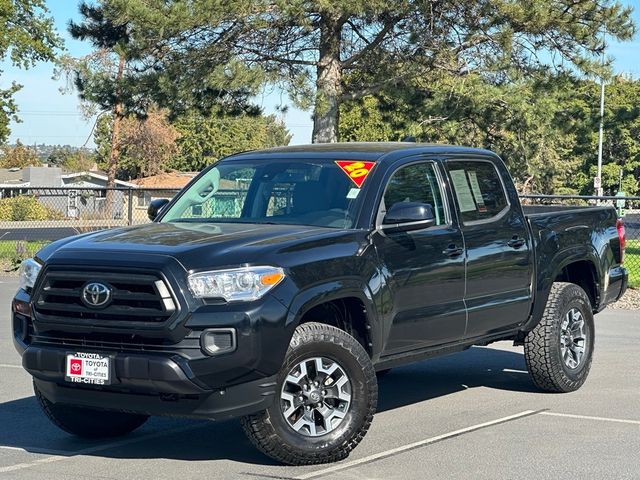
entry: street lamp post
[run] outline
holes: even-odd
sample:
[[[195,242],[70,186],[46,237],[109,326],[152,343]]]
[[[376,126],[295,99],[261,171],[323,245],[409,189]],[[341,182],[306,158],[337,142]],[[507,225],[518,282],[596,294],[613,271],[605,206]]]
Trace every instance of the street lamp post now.
[[[598,197],[603,195],[602,180],[602,167],[603,145],[604,115],[605,93],[605,87],[604,70],[601,74],[600,89],[600,111],[599,134],[597,170],[597,174],[594,183],[595,193]],[[606,47],[605,38],[605,33],[603,30],[603,40],[602,63],[603,69],[605,62],[605,51]]]
[[[603,147],[604,107],[605,87],[604,78],[601,78],[600,118],[599,129],[598,159],[597,162],[597,180],[595,180],[594,185],[596,188],[596,195],[601,196],[603,195],[602,180],[602,167]]]

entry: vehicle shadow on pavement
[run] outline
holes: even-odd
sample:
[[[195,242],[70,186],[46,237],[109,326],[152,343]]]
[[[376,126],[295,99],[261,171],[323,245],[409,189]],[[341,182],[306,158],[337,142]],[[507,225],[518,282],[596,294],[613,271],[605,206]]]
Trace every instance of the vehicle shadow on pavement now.
[[[68,435],[51,424],[40,410],[34,396],[0,403],[0,446],[23,449],[29,452],[72,456],[85,449],[106,447],[98,451],[86,452],[81,454],[107,458],[142,459],[167,459],[189,461],[201,461],[230,460],[249,464],[270,465],[276,464],[257,451],[245,437],[238,421],[213,422],[155,417],[137,431],[125,437],[101,441],[88,441]],[[425,361],[393,370],[380,380],[379,411],[386,411],[479,386],[521,392],[532,392],[537,391],[528,376],[522,353],[478,347],[474,347],[462,353]]]
[[[535,392],[540,393],[533,383],[527,371],[523,353],[483,347],[472,347],[466,351],[432,359],[394,369],[379,380],[379,396],[378,411],[381,412],[439,397],[474,387],[483,387],[527,393]]]
[[[231,460],[248,464],[267,465],[276,465],[276,463],[263,455],[252,446],[243,433],[239,421],[212,422],[186,419],[154,417],[141,428],[126,436],[98,441],[81,439],[67,434],[51,424],[40,410],[36,400],[33,396],[0,404],[0,447],[8,447],[27,450],[27,452],[54,455],[74,455],[79,454],[108,458],[131,459],[165,459],[189,461],[198,461]],[[99,449],[98,451],[80,452],[86,449]],[[4,451],[0,448],[0,457]]]

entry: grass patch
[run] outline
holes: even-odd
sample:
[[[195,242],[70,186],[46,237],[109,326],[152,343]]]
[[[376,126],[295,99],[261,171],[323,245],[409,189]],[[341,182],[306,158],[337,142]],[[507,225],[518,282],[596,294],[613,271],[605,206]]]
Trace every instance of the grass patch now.
[[[640,240],[627,240],[626,245],[624,266],[629,270],[629,286],[633,288],[640,288]]]
[[[25,258],[31,257],[39,250],[50,242],[41,240],[33,241],[24,241],[0,240],[0,258],[5,259],[9,259],[14,258],[18,255],[22,256],[23,251],[26,255]]]
[[[50,242],[41,240],[33,241],[0,240],[0,267],[1,271],[13,270],[22,259],[33,257],[39,250]]]

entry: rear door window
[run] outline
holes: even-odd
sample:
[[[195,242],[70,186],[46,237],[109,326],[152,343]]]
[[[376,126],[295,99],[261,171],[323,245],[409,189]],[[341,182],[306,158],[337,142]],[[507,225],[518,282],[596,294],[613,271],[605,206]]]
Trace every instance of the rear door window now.
[[[451,160],[446,163],[462,223],[468,223],[478,221],[489,221],[493,218],[499,216],[508,209],[508,201],[501,178],[493,163],[486,161],[465,161]]]

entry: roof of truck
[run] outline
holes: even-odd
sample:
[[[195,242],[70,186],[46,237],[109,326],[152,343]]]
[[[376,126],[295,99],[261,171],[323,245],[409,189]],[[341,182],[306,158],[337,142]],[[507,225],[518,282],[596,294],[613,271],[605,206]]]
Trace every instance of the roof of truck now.
[[[234,155],[229,158],[237,158],[245,156],[263,156],[273,157],[278,155],[292,157],[302,154],[317,157],[348,158],[356,158],[374,161],[386,154],[401,151],[413,154],[429,153],[434,154],[464,154],[487,155],[496,156],[493,152],[482,149],[468,147],[448,145],[410,142],[344,142],[340,143],[323,143],[288,146],[245,152]]]

